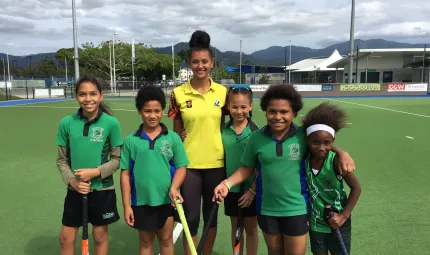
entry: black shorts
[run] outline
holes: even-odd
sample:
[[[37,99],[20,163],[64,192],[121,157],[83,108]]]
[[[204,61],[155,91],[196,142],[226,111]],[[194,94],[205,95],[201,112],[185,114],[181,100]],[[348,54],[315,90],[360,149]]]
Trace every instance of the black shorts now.
[[[242,195],[241,193],[228,193],[227,197],[225,198],[224,203],[225,215],[231,217],[237,217],[239,208],[238,205],[238,201]],[[256,204],[256,199],[255,196],[250,206],[244,208],[240,208],[242,209],[242,216],[245,217],[253,217],[257,215]]]
[[[226,177],[224,168],[215,168],[211,169],[187,169],[186,177],[180,189],[180,192],[184,200],[183,206],[186,219],[192,236],[197,236],[200,221],[201,201],[203,201],[203,215],[204,225],[208,222],[210,214],[215,204],[212,200],[215,187],[221,183]],[[217,225],[217,221],[218,209],[214,218],[209,225],[210,228],[215,228]],[[176,210],[174,215],[177,222],[181,222],[177,213]]]
[[[271,235],[275,235],[281,233],[288,236],[301,236],[306,234],[309,230],[309,217],[307,213],[303,215],[283,217],[279,217],[262,215],[257,216],[259,226],[262,231],[267,234]]]
[[[173,216],[173,212],[174,210],[171,204],[164,204],[166,205],[154,206],[150,206],[146,205],[140,206],[131,206],[134,214],[134,228],[141,231],[150,232],[156,232],[163,228],[168,218]]]
[[[120,218],[117,210],[117,206],[116,195],[115,190],[103,190],[101,191],[93,191],[88,194],[88,222],[95,226],[101,226],[111,224],[119,220]],[[62,220],[62,225],[70,227],[82,227],[82,194],[72,190],[68,190],[64,202],[64,208]]]
[[[340,243],[334,230],[332,233],[327,233],[317,232],[310,230],[309,232],[311,247],[311,252],[318,254],[328,254],[328,250],[333,255],[342,255],[340,247]],[[339,229],[342,235],[342,239],[349,254],[350,254],[351,244],[351,219],[349,218]]]

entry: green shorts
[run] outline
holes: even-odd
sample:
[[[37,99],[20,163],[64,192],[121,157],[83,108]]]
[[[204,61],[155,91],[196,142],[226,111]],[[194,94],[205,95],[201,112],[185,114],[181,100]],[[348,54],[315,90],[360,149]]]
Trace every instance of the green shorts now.
[[[329,250],[331,255],[342,255],[339,242],[335,230],[331,233],[327,233],[317,232],[310,230],[309,235],[310,236],[311,250],[314,254],[328,254]],[[351,219],[349,219],[341,226],[340,230],[345,246],[350,255],[351,243]]]

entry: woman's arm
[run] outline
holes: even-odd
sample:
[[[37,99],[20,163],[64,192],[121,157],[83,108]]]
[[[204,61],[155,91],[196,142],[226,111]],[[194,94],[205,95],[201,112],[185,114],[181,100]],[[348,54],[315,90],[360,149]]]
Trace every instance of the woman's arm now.
[[[175,118],[173,121],[173,129],[175,133],[176,133],[181,137],[182,141],[184,140],[183,133],[182,135],[183,129],[183,123],[181,118]]]

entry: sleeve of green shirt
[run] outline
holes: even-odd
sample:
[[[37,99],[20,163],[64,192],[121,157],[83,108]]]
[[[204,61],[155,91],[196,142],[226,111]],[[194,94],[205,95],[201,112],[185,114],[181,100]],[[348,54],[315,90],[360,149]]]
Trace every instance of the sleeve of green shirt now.
[[[109,161],[97,167],[100,171],[100,177],[103,179],[112,175],[118,170],[120,164],[121,148],[120,148],[123,142],[122,137],[120,126],[118,120],[115,119],[110,131],[109,135],[110,145],[111,146],[110,159]]]
[[[69,141],[68,136],[69,136],[68,125],[67,117],[63,119],[62,119],[58,128],[58,130],[56,140],[56,144],[59,146],[66,147],[69,145]]]
[[[188,165],[189,163],[188,157],[187,157],[185,149],[182,141],[180,137],[176,133],[172,132],[173,136],[173,146],[174,163],[176,168],[184,167]]]
[[[113,147],[121,146],[123,143],[122,134],[120,124],[118,120],[116,118],[112,127],[110,134],[110,146]]]
[[[129,143],[129,139],[127,137],[124,141],[124,143],[121,149],[121,150],[120,169],[131,170],[130,167],[130,155],[131,155]]]
[[[248,167],[256,167],[257,165],[257,156],[255,150],[253,135],[251,135],[248,142],[242,155],[241,161],[242,165],[244,165]]]

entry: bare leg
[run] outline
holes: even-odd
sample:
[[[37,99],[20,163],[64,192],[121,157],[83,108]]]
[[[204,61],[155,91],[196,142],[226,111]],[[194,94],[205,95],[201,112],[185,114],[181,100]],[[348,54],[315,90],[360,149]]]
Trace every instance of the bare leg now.
[[[62,225],[61,232],[60,230],[59,240],[61,247],[61,255],[73,255],[75,254],[76,244],[76,238],[79,228],[75,227],[69,227]]]
[[[166,222],[163,228],[156,233],[160,248],[160,254],[165,255],[174,255],[173,232],[174,221],[173,217],[169,217]]]
[[[283,238],[281,234],[280,233],[275,235],[270,235],[263,232],[263,235],[267,246],[268,254],[269,255],[284,255],[284,247]]]
[[[140,245],[139,252],[140,255],[153,255],[153,247],[155,235],[155,232],[149,232],[139,231],[139,241]]]
[[[103,225],[105,226],[93,226],[93,232],[92,230],[95,247],[95,254],[98,255],[107,255],[108,253],[108,246],[109,242],[108,233],[108,225]]]
[[[305,255],[306,253],[306,248],[307,234],[300,236],[288,236],[284,235],[283,237],[284,247],[284,254],[287,255]]]

